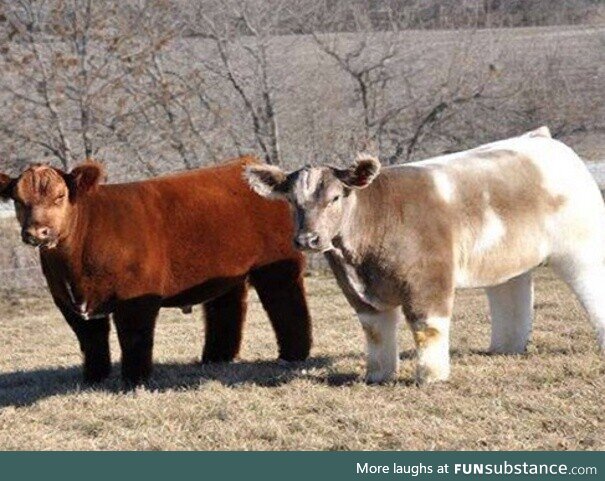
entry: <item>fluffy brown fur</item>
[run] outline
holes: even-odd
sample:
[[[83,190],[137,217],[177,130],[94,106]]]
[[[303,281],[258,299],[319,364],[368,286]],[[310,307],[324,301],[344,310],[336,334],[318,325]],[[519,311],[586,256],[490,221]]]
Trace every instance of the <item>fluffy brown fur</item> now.
[[[151,374],[154,324],[160,307],[206,303],[206,343],[202,361],[229,361],[238,355],[245,312],[247,281],[256,287],[276,333],[280,357],[288,361],[307,358],[311,343],[311,326],[302,282],[303,256],[292,247],[292,223],[286,203],[267,201],[254,194],[242,179],[242,167],[257,162],[252,158],[241,158],[224,165],[128,184],[98,185],[104,174],[97,164],[85,163],[68,174],[47,166],[32,166],[16,179],[0,176],[3,193],[15,200],[25,242],[40,246],[42,265],[53,299],[76,334],[84,355],[84,374],[87,381],[98,381],[109,375],[109,315],[113,314],[122,353],[122,373],[128,383],[139,383]]]

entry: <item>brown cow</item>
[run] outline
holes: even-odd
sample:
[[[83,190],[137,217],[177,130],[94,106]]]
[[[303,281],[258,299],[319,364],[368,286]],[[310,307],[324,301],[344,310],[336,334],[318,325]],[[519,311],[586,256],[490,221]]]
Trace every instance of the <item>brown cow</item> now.
[[[286,203],[275,203],[262,199],[251,191],[242,178],[242,167],[257,162],[252,158],[240,158],[224,165],[128,184],[99,185],[103,172],[97,163],[85,163],[68,174],[46,165],[32,165],[16,179],[0,173],[0,196],[14,199],[24,242],[39,247],[43,271],[55,303],[77,335],[84,358],[84,379],[90,382],[100,381],[110,374],[109,315],[113,315],[122,352],[122,376],[127,383],[135,384],[147,378],[151,372],[154,325],[160,308],[205,303],[206,338],[202,362],[232,361],[238,354],[246,308],[247,282],[254,286],[275,330],[279,346],[279,357],[284,360],[301,360],[307,358],[311,344],[311,327],[302,278],[303,258],[292,246],[292,224]]]

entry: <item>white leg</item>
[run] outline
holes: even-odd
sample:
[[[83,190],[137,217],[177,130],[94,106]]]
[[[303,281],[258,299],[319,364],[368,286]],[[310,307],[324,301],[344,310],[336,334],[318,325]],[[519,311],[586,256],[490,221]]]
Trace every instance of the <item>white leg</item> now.
[[[586,311],[596,331],[598,344],[601,351],[605,353],[605,268],[602,264],[602,260],[598,259],[593,262],[587,263],[561,262],[553,263],[553,268],[569,286],[576,295]]]
[[[392,379],[396,374],[398,370],[399,361],[397,335],[398,322],[403,318],[400,307],[392,310],[388,311],[373,313],[358,313],[358,317],[362,325],[366,337],[367,347],[367,368],[366,381],[370,383],[379,383]]]
[[[441,381],[448,379],[450,372],[450,364],[449,341],[450,317],[429,317],[424,321],[417,321],[410,325],[412,329],[417,349],[417,370],[416,377],[419,384]]]
[[[486,289],[490,307],[492,329],[490,351],[497,353],[525,353],[532,327],[533,313],[533,280],[529,271],[500,285],[490,287]]]

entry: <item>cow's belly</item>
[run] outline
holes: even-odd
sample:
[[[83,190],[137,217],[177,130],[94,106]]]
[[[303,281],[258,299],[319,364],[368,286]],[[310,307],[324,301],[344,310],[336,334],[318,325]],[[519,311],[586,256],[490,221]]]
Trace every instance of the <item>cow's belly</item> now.
[[[222,295],[226,293],[237,285],[246,281],[244,276],[237,276],[229,278],[216,278],[207,280],[187,289],[163,298],[162,303],[162,307],[182,307],[194,305],[206,302]]]

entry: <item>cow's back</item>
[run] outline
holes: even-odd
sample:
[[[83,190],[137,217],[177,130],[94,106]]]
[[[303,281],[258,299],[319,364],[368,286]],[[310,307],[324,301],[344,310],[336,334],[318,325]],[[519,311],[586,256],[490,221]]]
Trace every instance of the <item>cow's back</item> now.
[[[450,236],[435,236],[434,244],[450,244],[455,266],[455,283],[460,287],[475,287],[503,282],[545,261],[551,256],[562,255],[584,242],[588,252],[602,247],[605,238],[605,208],[597,186],[583,163],[570,148],[551,138],[524,136],[487,145],[472,150],[387,169],[382,173],[403,191],[411,185],[422,185],[421,189],[402,194],[410,212],[418,211],[416,215],[403,215],[413,223],[408,229],[417,231],[416,237],[423,237],[422,232],[449,232]]]
[[[252,158],[242,158],[217,166],[129,184],[104,185],[87,200],[87,220],[82,237],[84,262],[93,265],[97,275],[91,277],[98,283],[98,273],[108,272],[115,280],[116,297],[131,297],[152,292],[166,298],[175,296],[208,282],[220,282],[244,276],[254,267],[285,259],[301,260],[301,256],[293,248],[291,242],[291,218],[286,203],[268,201],[253,193],[242,178],[242,169],[248,163],[256,161]]]

